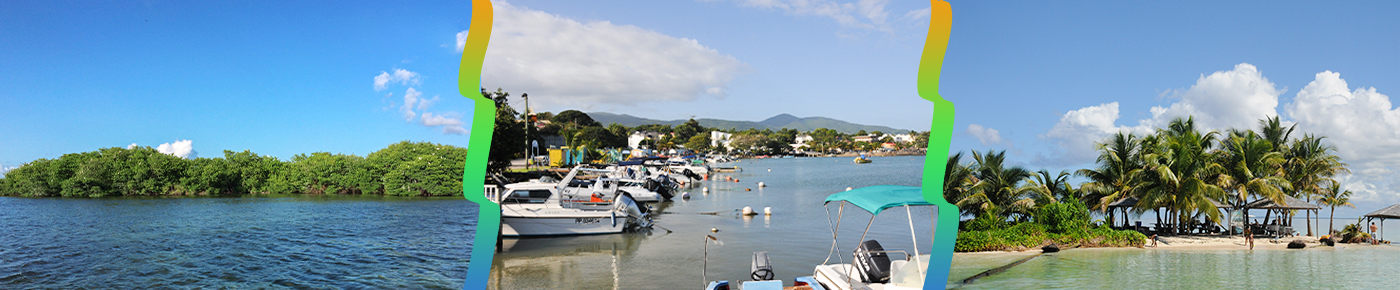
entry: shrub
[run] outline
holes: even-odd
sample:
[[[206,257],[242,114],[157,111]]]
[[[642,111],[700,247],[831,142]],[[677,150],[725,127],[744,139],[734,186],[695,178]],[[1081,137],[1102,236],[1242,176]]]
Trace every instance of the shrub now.
[[[1050,232],[1057,233],[1069,233],[1088,228],[1090,219],[1089,211],[1086,206],[1076,200],[1071,199],[1065,202],[1048,204],[1041,207],[1036,211],[1033,217],[1036,222],[1046,226]]]

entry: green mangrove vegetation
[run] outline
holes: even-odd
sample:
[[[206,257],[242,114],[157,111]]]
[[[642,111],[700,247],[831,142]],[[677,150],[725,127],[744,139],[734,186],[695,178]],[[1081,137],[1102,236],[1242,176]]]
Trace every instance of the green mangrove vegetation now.
[[[1096,167],[1052,174],[1044,169],[1037,172],[1004,164],[1004,151],[972,152],[973,162],[962,164],[962,152],[949,157],[945,174],[944,196],[947,201],[958,206],[963,216],[973,218],[961,222],[955,248],[958,252],[1025,249],[1051,243],[1087,246],[1141,246],[1146,238],[1140,231],[1114,229],[1127,227],[1127,211],[1139,215],[1150,211],[1156,213],[1158,223],[1157,234],[1189,234],[1199,230],[1201,225],[1221,224],[1226,219],[1223,208],[1242,209],[1250,202],[1263,199],[1280,202],[1287,196],[1330,207],[1349,205],[1344,198],[1349,195],[1332,177],[1349,171],[1335,154],[1336,148],[1322,142],[1325,137],[1308,134],[1293,139],[1295,127],[1286,126],[1276,117],[1259,120],[1259,131],[1234,129],[1204,132],[1196,126],[1193,117],[1178,118],[1145,137],[1123,131],[1097,143]],[[1077,188],[1068,181],[1074,175],[1086,178]],[[1115,208],[1109,205],[1121,201],[1128,205]],[[1306,234],[1314,235],[1309,223]],[[1091,220],[1095,215],[1103,220]]]
[[[27,163],[6,173],[0,180],[0,196],[47,197],[159,196],[170,195],[312,194],[370,194],[404,196],[461,196],[466,148],[423,142],[403,141],[371,153],[364,157],[322,152],[297,155],[287,161],[246,151],[241,152],[225,151],[222,158],[186,159],[161,153],[151,147],[119,148],[104,148],[96,151],[66,154],[56,159],[41,159]]]

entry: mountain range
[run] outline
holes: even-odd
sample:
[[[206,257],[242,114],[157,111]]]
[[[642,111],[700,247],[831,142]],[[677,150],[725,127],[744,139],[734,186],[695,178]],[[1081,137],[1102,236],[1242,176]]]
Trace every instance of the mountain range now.
[[[775,131],[784,128],[793,129],[804,132],[810,131],[820,128],[826,128],[845,133],[852,134],[862,130],[869,132],[878,131],[886,133],[904,133],[910,130],[898,129],[884,126],[862,125],[825,117],[798,117],[784,113],[757,122],[749,121],[739,121],[703,118],[695,119],[704,127],[711,128],[745,130],[752,128],[759,130],[770,129]],[[615,123],[630,127],[648,124],[659,124],[676,126],[684,123],[689,120],[673,120],[667,121],[638,117],[625,114],[617,114],[602,112],[588,112],[589,117],[604,125]]]

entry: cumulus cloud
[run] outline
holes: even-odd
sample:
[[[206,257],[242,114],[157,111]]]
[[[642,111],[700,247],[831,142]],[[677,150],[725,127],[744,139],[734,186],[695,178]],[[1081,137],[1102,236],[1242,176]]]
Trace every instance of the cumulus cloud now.
[[[1259,119],[1277,115],[1278,99],[1285,91],[1271,82],[1253,65],[1246,63],[1241,63],[1229,71],[1218,71],[1208,75],[1202,75],[1192,87],[1175,95],[1180,101],[1167,107],[1154,107],[1150,110],[1154,118],[1140,122],[1139,126],[1148,129],[1166,126],[1174,118],[1179,117],[1194,116],[1196,125],[1207,130],[1221,130],[1229,128],[1256,128]]]
[[[196,159],[198,153],[193,148],[191,140],[180,140],[170,143],[164,143],[158,146],[156,150],[161,153],[175,156],[188,159]]]
[[[0,177],[4,176],[8,172],[18,168],[18,166],[6,166],[2,164],[0,164]]]
[[[828,0],[735,0],[742,6],[785,11],[783,12],[796,15],[809,15],[830,18],[845,28],[871,29],[885,31],[892,30],[886,22],[889,13],[885,8],[888,0],[860,0],[854,3],[844,3]]]
[[[404,103],[400,110],[404,117],[406,121],[412,121],[417,115],[413,109],[415,105],[419,101],[419,97],[422,93],[412,88],[408,88],[404,96]]]
[[[450,134],[465,135],[468,131],[462,126],[466,124],[461,120],[459,115],[450,112],[442,115],[437,115],[430,112],[424,112],[421,119],[422,124],[429,127],[435,127],[442,126],[444,134]]]
[[[387,89],[387,85],[390,84],[397,83],[401,85],[418,84],[421,82],[420,75],[417,73],[402,69],[394,69],[392,73],[388,72],[383,72],[374,78],[374,87],[376,91],[380,91]]]
[[[1136,126],[1124,126],[1116,125],[1119,115],[1119,104],[1115,102],[1086,107],[1068,112],[1042,137],[1057,145],[1054,157],[1039,157],[1036,163],[1046,165],[1072,165],[1092,162],[1096,155],[1094,144],[1115,133],[1125,131],[1141,135],[1153,132],[1156,128],[1165,127],[1173,118],[1193,116],[1197,127],[1203,130],[1250,129],[1257,127],[1259,119],[1280,115],[1277,111],[1279,96],[1286,92],[1267,79],[1255,66],[1242,62],[1229,71],[1219,71],[1199,77],[1194,85],[1184,90],[1172,90],[1167,97],[1178,100],[1167,106],[1155,106],[1150,109],[1151,117],[1138,121]]]
[[[136,143],[132,143],[127,146],[126,149],[130,150],[131,149],[135,149],[138,145]]]
[[[582,22],[561,16],[514,6],[504,2],[494,2],[495,24],[482,68],[483,82],[489,86],[530,92],[532,96],[548,98],[546,108],[587,108],[597,104],[635,105],[646,101],[691,101],[703,96],[724,97],[727,84],[746,69],[746,65],[734,58],[700,44],[697,40],[673,37],[631,25],[619,25],[604,21]],[[465,40],[465,31],[457,34],[459,50]]]
[[[982,145],[997,144],[1001,142],[1001,137],[998,130],[990,128],[988,128],[978,124],[970,124],[966,131],[980,141]]]
[[[1344,187],[1356,193],[1355,199],[1392,202],[1396,200],[1400,185],[1394,182],[1400,162],[1400,108],[1394,108],[1389,96],[1379,93],[1375,87],[1350,89],[1348,84],[1337,72],[1325,71],[1315,75],[1315,79],[1297,93],[1293,101],[1285,106],[1285,110],[1293,121],[1297,122],[1298,130],[1326,136],[1326,141],[1336,146],[1338,156],[1349,163],[1352,174],[1340,178]]]

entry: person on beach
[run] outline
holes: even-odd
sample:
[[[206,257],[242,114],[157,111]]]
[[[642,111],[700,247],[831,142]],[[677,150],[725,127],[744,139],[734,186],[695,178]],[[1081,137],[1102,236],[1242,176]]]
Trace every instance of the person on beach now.
[[[1246,227],[1244,231],[1244,235],[1247,242],[1249,246],[1250,250],[1252,250],[1254,246],[1254,240],[1252,232],[1250,228],[1251,227]]]
[[[1159,237],[1155,234],[1151,236],[1152,242],[1152,247],[1156,248],[1157,246],[1157,237]]]
[[[1374,237],[1378,229],[1374,222],[1370,222],[1370,232],[1372,236],[1371,240],[1373,245],[1378,244],[1378,242]]]

